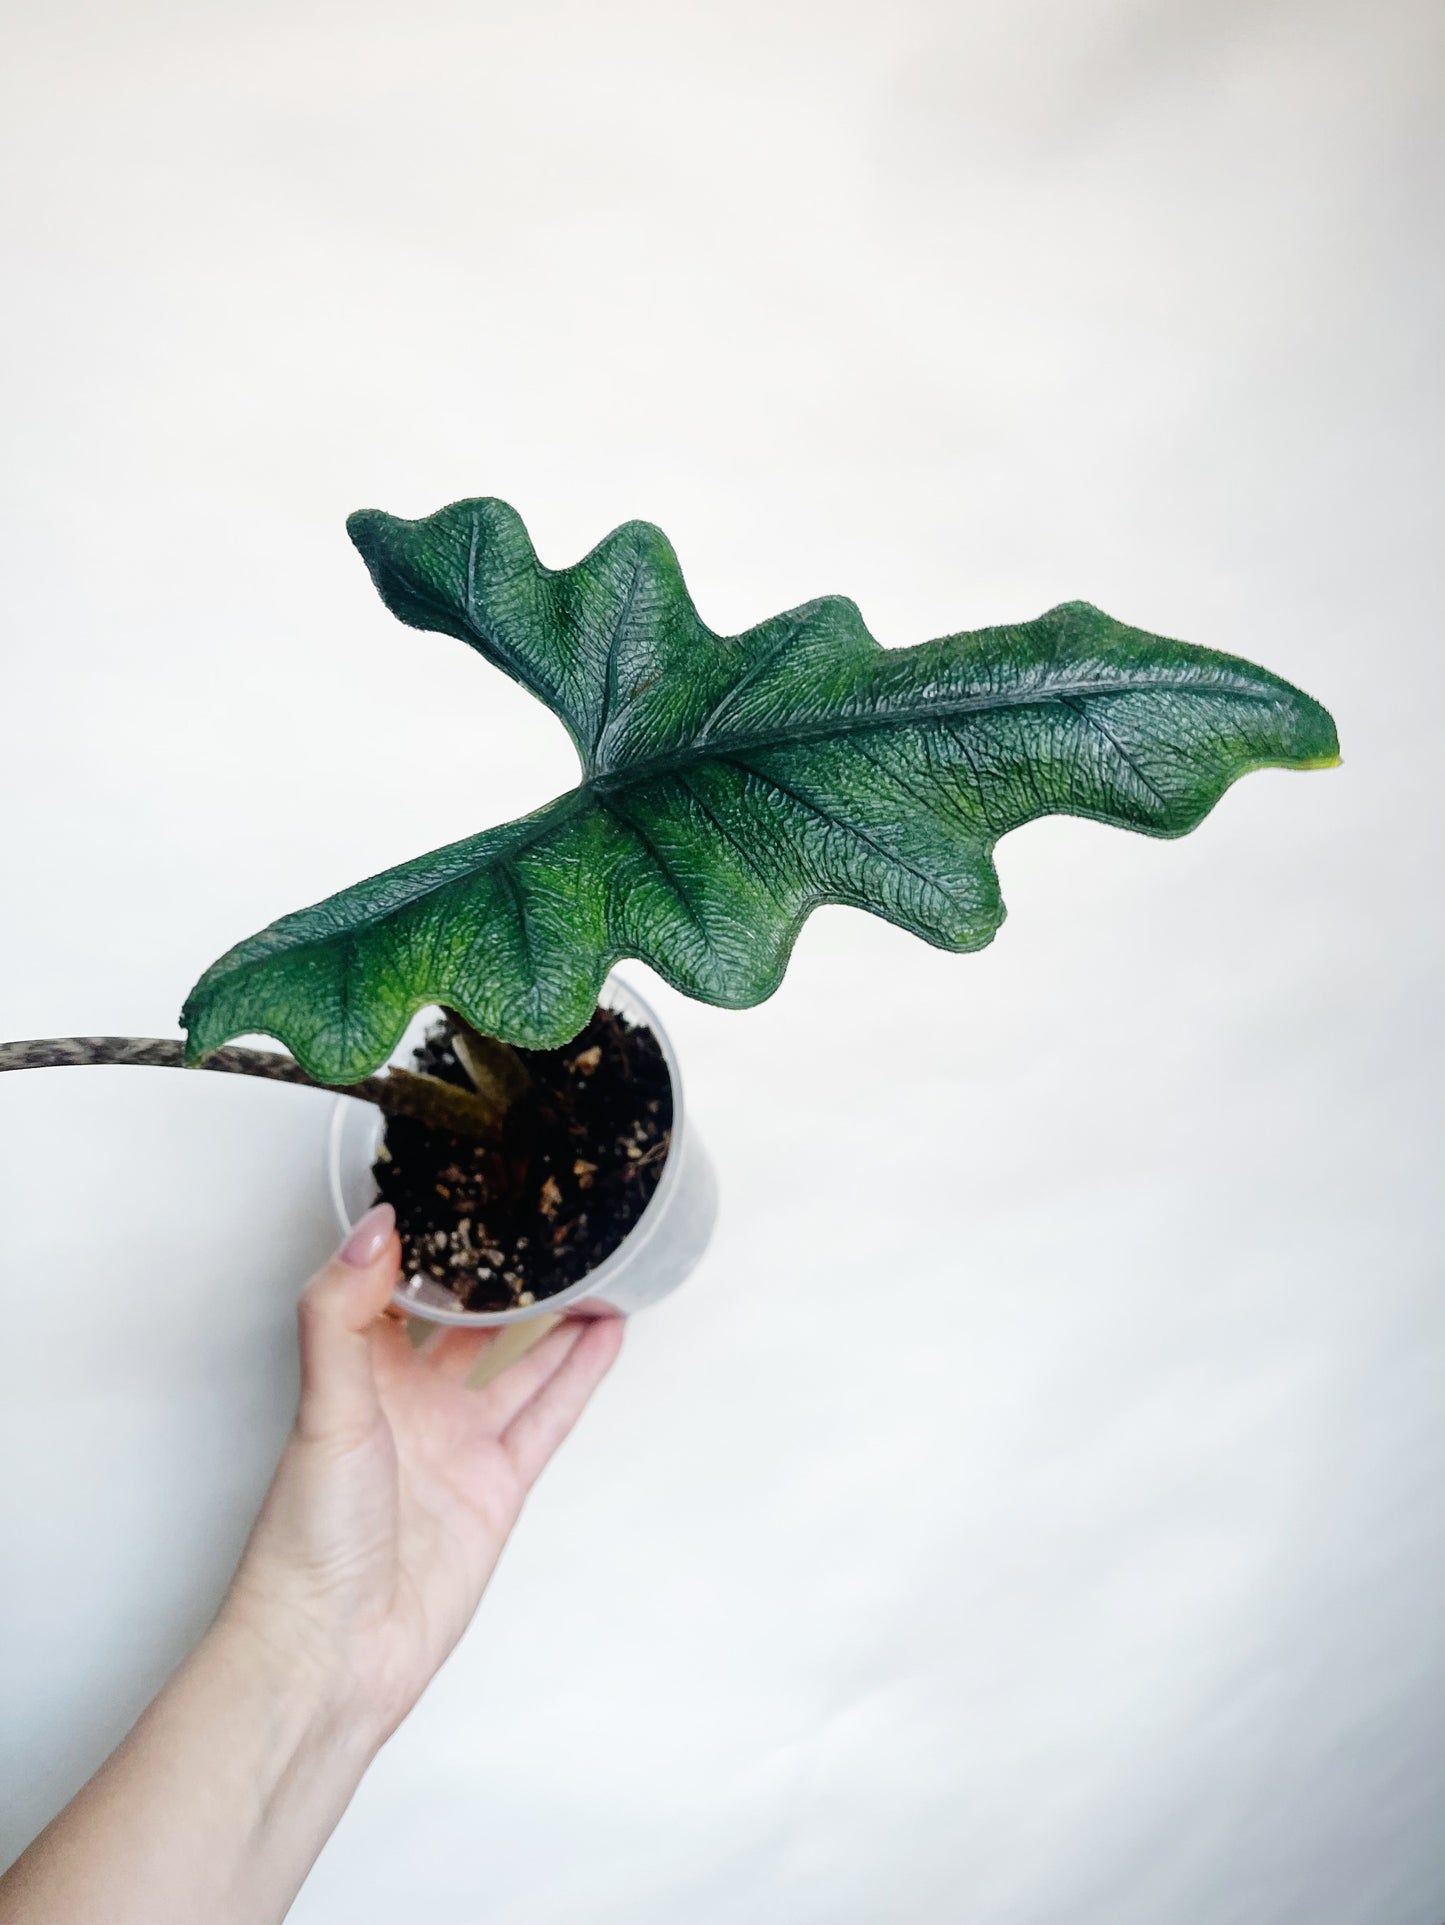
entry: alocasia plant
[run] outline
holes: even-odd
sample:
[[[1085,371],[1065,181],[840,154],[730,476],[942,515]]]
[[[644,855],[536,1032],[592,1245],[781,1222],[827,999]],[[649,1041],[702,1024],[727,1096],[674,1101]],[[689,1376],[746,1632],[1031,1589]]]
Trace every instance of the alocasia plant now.
[[[1164,837],[1191,831],[1238,776],[1264,766],[1314,769],[1339,759],[1334,723],[1312,698],[1250,662],[1133,629],[1085,603],[1068,603],[1030,621],[884,650],[848,598],[825,596],[731,638],[713,633],[698,616],[667,538],[642,521],[621,526],[572,568],[542,566],[517,513],[497,499],[473,499],[413,522],[370,510],[352,516],[347,527],[388,607],[407,624],[459,637],[545,702],[567,727],[580,761],[579,785],[532,814],[420,857],[282,919],[225,954],[196,984],[182,1013],[193,1063],[244,1031],[277,1036],[317,1081],[351,1084],[385,1062],[417,1008],[436,1002],[460,1013],[481,1035],[535,1048],[564,1044],[585,1024],[612,963],[636,956],[685,993],[728,1008],[757,1004],[778,986],[802,922],[823,902],[867,908],[947,950],[975,950],[991,940],[1004,914],[991,852],[1000,836],[1044,814],[1069,813]]]
[[[572,568],[542,566],[517,514],[499,500],[478,498],[412,522],[369,510],[347,526],[388,606],[406,623],[460,637],[547,703],[569,730],[581,764],[578,786],[533,814],[420,857],[280,920],[222,956],[193,988],[181,1016],[189,1038],[73,1037],[0,1044],[0,1070],[101,1062],[201,1068],[340,1087],[437,1130],[495,1143],[529,1072],[508,1046],[562,1046],[587,1023],[611,964],[637,956],[685,993],[732,1008],[760,1002],[777,986],[806,915],[828,901],[869,909],[945,949],[974,950],[991,940],[1004,914],[991,854],[1000,835],[1044,814],[1069,813],[1165,837],[1192,830],[1236,777],[1261,766],[1321,767],[1339,759],[1332,718],[1306,694],[1250,662],[1130,628],[1084,603],[1065,604],[1029,622],[943,637],[908,649],[881,649],[849,599],[825,596],[731,638],[713,633],[697,615],[666,537],[642,521],[621,526]],[[417,1008],[444,1005],[469,1085],[384,1064]],[[278,1037],[294,1054],[222,1045],[250,1031]]]

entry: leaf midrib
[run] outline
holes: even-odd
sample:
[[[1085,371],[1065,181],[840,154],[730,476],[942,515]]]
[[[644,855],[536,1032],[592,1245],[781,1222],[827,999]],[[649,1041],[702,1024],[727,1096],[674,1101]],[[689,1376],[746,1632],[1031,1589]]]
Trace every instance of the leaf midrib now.
[[[1210,698],[1227,697],[1265,703],[1276,702],[1283,691],[1265,691],[1237,686],[1219,687],[1176,678],[1122,684],[1118,681],[1077,682],[1041,690],[1021,690],[968,696],[891,708],[883,712],[859,714],[743,735],[710,736],[666,755],[645,759],[599,774],[585,773],[581,786],[602,795],[657,776],[687,771],[709,761],[895,728],[950,720],[993,710],[1052,704],[1068,707],[1075,701],[1147,693],[1188,693]]]
[[[590,775],[542,808],[532,830],[462,873],[429,883],[383,908],[349,923],[345,931],[320,932],[288,946],[287,954],[333,942],[339,933],[349,935],[384,922],[440,891],[497,866],[509,867],[514,859],[576,815],[583,803],[670,774],[685,774],[699,766],[772,748],[792,746],[855,733],[870,733],[1000,708],[1015,708],[1053,703],[1068,707],[1070,700],[1154,691],[1232,697],[1265,703],[1277,699],[1276,693],[1232,686],[1223,690],[1176,677],[1128,684],[1111,681],[1077,682],[1048,689],[993,692],[891,709],[885,713],[836,718],[810,726],[743,736],[718,737],[666,757],[630,764],[607,776]],[[263,963],[278,952],[250,960]]]

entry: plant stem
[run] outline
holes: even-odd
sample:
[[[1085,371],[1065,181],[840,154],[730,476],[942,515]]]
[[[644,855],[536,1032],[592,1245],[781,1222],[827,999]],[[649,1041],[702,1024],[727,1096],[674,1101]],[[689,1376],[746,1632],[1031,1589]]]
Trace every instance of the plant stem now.
[[[192,1067],[207,1071],[240,1074],[328,1090],[374,1103],[386,1113],[406,1116],[435,1129],[496,1141],[508,1106],[487,1090],[471,1092],[431,1076],[396,1068],[349,1085],[322,1083],[310,1076],[292,1057],[275,1052],[230,1046],[213,1051]],[[0,1043],[0,1072],[33,1068],[103,1065],[186,1068],[183,1043],[174,1040],[128,1037],[68,1037]]]

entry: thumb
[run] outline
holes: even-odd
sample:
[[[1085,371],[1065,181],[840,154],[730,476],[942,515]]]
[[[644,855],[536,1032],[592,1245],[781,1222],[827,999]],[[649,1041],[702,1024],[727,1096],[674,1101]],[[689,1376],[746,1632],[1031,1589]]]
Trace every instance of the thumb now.
[[[399,1270],[400,1248],[392,1205],[381,1202],[358,1221],[335,1256],[304,1288],[298,1311],[301,1382],[297,1427],[307,1436],[320,1436],[369,1424],[378,1410],[369,1336],[372,1324],[386,1307]]]

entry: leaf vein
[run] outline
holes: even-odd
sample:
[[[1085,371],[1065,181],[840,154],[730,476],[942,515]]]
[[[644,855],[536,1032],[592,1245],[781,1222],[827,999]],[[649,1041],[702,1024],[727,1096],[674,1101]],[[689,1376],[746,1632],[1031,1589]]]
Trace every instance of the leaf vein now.
[[[1078,715],[1082,721],[1112,747],[1143,787],[1156,799],[1162,809],[1169,809],[1169,798],[1145,774],[1134,758],[1107,726],[1080,701],[1068,696],[1059,696],[1061,705]]]
[[[610,797],[598,797],[598,804],[631,835],[650,857],[662,878],[682,906],[689,919],[702,937],[706,946],[710,946],[710,938],[705,925],[690,896],[677,877],[670,863],[655,839]]]
[[[788,907],[778,893],[772,880],[737,834],[698,792],[688,775],[682,774],[677,778],[693,803],[713,826],[718,835],[734,849],[743,863],[780,909]]]
[[[933,893],[951,901],[946,889],[924,871],[881,843],[856,824],[830,813],[792,788],[778,777],[731,756],[719,758],[751,775],[815,816],[827,826],[843,832],[870,849],[887,864],[912,875]]]
[[[801,630],[806,617],[801,612],[789,627],[781,631],[730,687],[723,691],[712,709],[694,732],[694,744],[704,743],[711,738],[721,718],[731,708],[735,708],[740,697],[750,687],[756,685],[777,662],[786,648],[794,641]]]
[[[601,708],[589,760],[592,766],[596,765],[610,720],[615,691],[616,655],[619,639],[624,628],[630,619],[644,560],[640,547],[635,557],[629,585],[608,643],[603,680]]]

